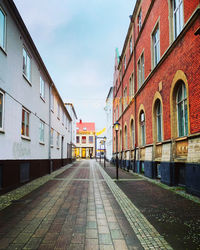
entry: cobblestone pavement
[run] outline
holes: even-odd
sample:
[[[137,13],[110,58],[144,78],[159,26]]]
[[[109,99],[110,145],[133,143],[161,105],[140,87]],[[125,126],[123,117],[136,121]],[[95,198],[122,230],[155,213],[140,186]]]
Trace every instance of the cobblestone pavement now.
[[[99,165],[93,160],[88,161],[82,161],[69,166],[33,182],[6,195],[1,199],[5,205],[1,207],[5,207],[0,212],[0,249],[79,249],[93,249],[110,249],[122,250],[131,249],[144,249],[133,230],[124,213],[107,184],[107,179],[102,176],[103,170],[99,170]],[[115,183],[111,185],[115,187]],[[8,201],[6,204],[6,197]]]
[[[165,240],[170,244],[173,249],[185,250],[200,249],[200,209],[199,198],[181,193],[175,188],[169,187],[159,183],[155,184],[156,182],[135,174],[119,169],[119,181],[115,181],[118,187],[124,192],[134,205],[154,227],[160,235],[164,236]],[[115,179],[116,173],[115,174],[116,169],[111,165],[107,164],[106,171],[109,176],[113,179]],[[145,240],[143,236],[141,240]]]

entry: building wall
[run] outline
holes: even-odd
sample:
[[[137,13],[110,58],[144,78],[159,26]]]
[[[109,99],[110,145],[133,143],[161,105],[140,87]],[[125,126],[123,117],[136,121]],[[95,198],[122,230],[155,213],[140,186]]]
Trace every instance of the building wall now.
[[[17,186],[20,182],[19,178],[20,174],[20,164],[24,163],[28,163],[30,168],[29,173],[29,180],[40,176],[56,169],[67,162],[69,157],[67,147],[71,140],[71,133],[70,126],[71,118],[64,105],[40,57],[27,31],[20,18],[16,13],[16,10],[11,0],[7,1],[0,0],[0,7],[6,15],[6,49],[0,48],[0,90],[4,95],[4,105],[3,128],[0,132],[0,139],[1,143],[0,152],[0,166],[3,179],[0,186],[4,190]],[[28,52],[31,59],[31,80],[29,81],[23,74],[23,47]],[[22,117],[22,108],[25,108],[29,113],[29,137],[27,138],[21,135]],[[56,137],[54,132],[54,140],[53,147],[50,147],[50,135],[49,133],[51,128],[60,133],[59,143],[59,147],[56,147]],[[44,122],[44,142],[40,143],[39,132],[40,120]],[[40,95],[40,77],[41,75],[45,83],[44,99]],[[54,96],[54,109],[50,112],[50,88],[52,88],[52,92]],[[60,106],[60,119],[57,118],[57,102]],[[11,169],[16,178],[12,180],[9,174]],[[63,155],[61,148],[61,139],[63,136]],[[51,170],[49,167],[50,160],[52,160]],[[62,112],[64,115],[64,124],[62,120]],[[44,163],[39,167],[39,161]]]
[[[153,178],[157,176],[158,164],[161,172],[161,181],[170,185],[184,184],[189,191],[200,195],[200,186],[195,183],[200,182],[191,176],[193,167],[198,168],[193,171],[200,171],[200,152],[199,148],[200,128],[200,123],[199,116],[200,108],[199,97],[200,93],[199,84],[199,72],[200,50],[199,35],[195,36],[195,32],[200,26],[200,21],[199,17],[200,9],[199,1],[195,1],[183,0],[184,26],[182,30],[176,39],[173,38],[172,6],[170,0],[161,1],[161,0],[150,1],[146,0],[140,1],[138,0],[135,7],[127,34],[118,68],[122,75],[119,87],[115,98],[119,98],[124,99],[123,92],[124,88],[128,86],[128,82],[131,72],[134,72],[135,86],[135,93],[134,97],[122,114],[118,119],[121,125],[122,141],[119,134],[119,153],[121,166],[134,168],[134,171],[141,171],[144,164],[144,174],[149,177]],[[188,122],[188,135],[182,137],[178,136],[176,102],[175,93],[177,86],[180,86],[180,81],[184,82],[187,94]],[[155,107],[155,102],[158,98],[161,102],[162,112],[162,130],[163,134],[161,142],[158,143],[156,138]],[[152,44],[152,35],[157,25],[159,28],[160,36],[160,60],[154,68],[152,57],[153,53]],[[144,52],[144,82],[140,88],[138,86],[138,61]],[[139,122],[139,114],[142,109],[145,114],[145,144],[141,146],[141,130]],[[130,122],[133,118],[135,122],[135,139],[136,147],[132,147],[131,139]],[[128,54],[129,40],[132,32],[134,35],[134,50],[133,55]],[[140,32],[138,32],[138,15],[140,8],[142,11],[142,26]],[[125,145],[125,126],[127,126],[128,134],[128,145],[126,149]],[[129,62],[125,70],[123,58],[124,60],[125,55]],[[114,111],[117,108],[114,102]],[[114,83],[116,88],[116,80]],[[130,159],[134,161],[133,164]]]

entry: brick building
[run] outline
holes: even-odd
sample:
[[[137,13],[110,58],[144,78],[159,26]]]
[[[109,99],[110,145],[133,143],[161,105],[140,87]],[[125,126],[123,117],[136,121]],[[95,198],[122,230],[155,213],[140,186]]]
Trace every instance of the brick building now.
[[[120,130],[118,134],[118,149],[121,168],[130,168],[137,172],[143,172],[145,176],[152,178],[160,178],[162,182],[171,185],[185,185],[188,192],[200,195],[200,79],[200,0],[137,0],[136,4],[130,19],[130,23],[118,65],[115,69],[118,78],[114,80],[113,120],[120,122]],[[113,141],[114,158],[116,154],[115,135]]]

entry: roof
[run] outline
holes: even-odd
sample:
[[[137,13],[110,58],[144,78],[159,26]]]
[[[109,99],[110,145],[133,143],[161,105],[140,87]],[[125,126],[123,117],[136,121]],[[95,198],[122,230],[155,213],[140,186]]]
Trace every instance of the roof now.
[[[71,106],[73,111],[76,118],[77,119],[78,119],[77,116],[76,111],[75,113],[74,105],[71,103],[64,103],[66,104],[64,105]]]
[[[93,122],[79,122],[77,123],[76,124],[77,129],[78,127],[78,131],[84,131],[95,132],[95,123]]]

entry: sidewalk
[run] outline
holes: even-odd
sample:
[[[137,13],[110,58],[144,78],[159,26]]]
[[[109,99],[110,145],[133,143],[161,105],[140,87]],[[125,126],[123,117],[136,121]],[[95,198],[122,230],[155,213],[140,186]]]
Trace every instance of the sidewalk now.
[[[77,249],[96,250],[94,249],[107,250],[112,250],[143,249],[141,244],[129,223],[102,175],[102,171],[98,164],[94,160],[77,162],[70,167],[66,167],[57,172],[45,177],[39,181],[39,186],[34,189],[32,182],[28,185],[30,192],[21,191],[21,189],[15,190],[15,194],[20,193],[18,199],[14,199],[9,206],[0,211],[0,249]],[[4,201],[9,198],[9,194],[4,196]]]
[[[119,168],[119,181],[115,181],[118,187],[122,190],[135,206],[146,218],[151,224],[165,239],[171,246],[174,249],[181,249],[179,250],[188,249],[200,249],[200,204],[193,201],[189,200],[170,190],[164,189],[161,185],[157,185],[139,175],[135,174],[131,171],[129,173]],[[107,162],[107,166],[104,170],[112,179],[116,179],[116,167],[108,163]]]

